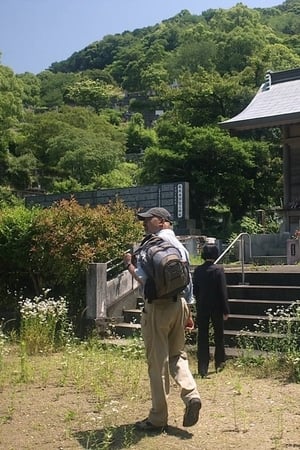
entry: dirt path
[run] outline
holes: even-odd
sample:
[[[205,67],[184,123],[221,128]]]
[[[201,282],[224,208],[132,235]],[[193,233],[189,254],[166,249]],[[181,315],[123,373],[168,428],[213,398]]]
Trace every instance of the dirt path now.
[[[300,384],[283,384],[275,380],[267,379],[257,379],[241,375],[232,369],[226,369],[222,373],[210,375],[209,379],[197,379],[203,403],[200,422],[195,426],[186,430],[182,426],[183,406],[179,396],[178,388],[173,386],[169,400],[170,410],[168,434],[149,436],[135,432],[132,426],[136,420],[146,417],[150,402],[150,398],[145,402],[133,401],[131,405],[123,403],[121,399],[111,401],[103,410],[99,410],[94,400],[72,386],[59,387],[55,386],[25,385],[6,388],[0,393],[0,449],[7,450],[102,449],[122,449],[126,448],[152,450],[160,448],[174,450],[192,449],[211,450],[259,450],[300,449]],[[149,385],[145,378],[145,387]]]

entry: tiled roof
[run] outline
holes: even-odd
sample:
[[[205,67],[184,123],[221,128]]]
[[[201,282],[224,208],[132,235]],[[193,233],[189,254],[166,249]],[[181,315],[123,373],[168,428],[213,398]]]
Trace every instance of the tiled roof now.
[[[220,123],[221,127],[229,129],[251,129],[267,127],[274,127],[282,125],[300,122],[300,68],[278,72],[268,72],[266,79],[251,102],[241,113],[230,119]]]

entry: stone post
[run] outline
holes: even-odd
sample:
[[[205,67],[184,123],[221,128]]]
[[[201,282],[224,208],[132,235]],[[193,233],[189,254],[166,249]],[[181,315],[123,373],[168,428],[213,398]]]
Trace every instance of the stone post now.
[[[299,262],[300,256],[300,252],[299,239],[288,239],[287,242],[287,264],[290,265],[296,264]]]
[[[107,295],[107,263],[90,263],[87,270],[86,285],[86,304],[87,308],[86,312],[86,316],[88,320],[105,319],[107,315],[107,307],[106,303]]]

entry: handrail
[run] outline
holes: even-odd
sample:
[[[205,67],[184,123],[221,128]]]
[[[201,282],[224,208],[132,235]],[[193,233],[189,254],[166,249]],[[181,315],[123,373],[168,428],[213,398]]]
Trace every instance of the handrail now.
[[[118,256],[106,262],[107,266],[107,273],[115,269],[123,264],[123,258],[120,256]],[[128,249],[123,253],[128,253],[132,250]],[[116,260],[117,262],[114,264],[113,264]],[[109,266],[111,267],[108,267]]]
[[[241,259],[242,279],[242,284],[245,284],[244,262],[245,257],[244,252],[244,236],[247,236],[249,240],[249,250],[250,258],[252,258],[251,241],[251,236],[247,233],[245,232],[241,232],[229,245],[214,262],[214,264],[217,264],[223,257],[233,246],[240,238],[240,253]]]

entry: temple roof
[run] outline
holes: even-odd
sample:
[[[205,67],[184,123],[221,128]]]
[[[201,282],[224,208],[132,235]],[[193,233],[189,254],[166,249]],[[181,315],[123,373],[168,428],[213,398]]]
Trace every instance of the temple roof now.
[[[265,81],[261,86],[257,93],[248,106],[242,112],[230,119],[222,122],[218,125],[227,129],[239,130],[254,129],[268,127],[275,127],[300,122],[300,68],[288,70],[277,72],[268,72]]]

